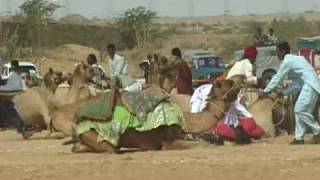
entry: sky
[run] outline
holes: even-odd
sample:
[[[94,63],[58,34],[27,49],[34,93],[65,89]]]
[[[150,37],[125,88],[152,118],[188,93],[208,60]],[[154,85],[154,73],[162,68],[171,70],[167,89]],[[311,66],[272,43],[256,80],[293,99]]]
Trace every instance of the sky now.
[[[115,16],[127,9],[139,6],[143,6],[148,7],[157,12],[161,16],[183,17],[192,16],[215,16],[224,14],[224,9],[227,7],[232,15],[253,14],[264,14],[284,12],[288,11],[291,12],[303,12],[307,10],[315,10],[320,11],[320,0],[52,0],[67,8],[61,8],[55,16],[57,17],[68,14],[79,14],[89,18],[97,17],[102,18],[110,16]],[[0,15],[4,14],[7,11],[17,12],[18,8],[25,0],[0,0]]]

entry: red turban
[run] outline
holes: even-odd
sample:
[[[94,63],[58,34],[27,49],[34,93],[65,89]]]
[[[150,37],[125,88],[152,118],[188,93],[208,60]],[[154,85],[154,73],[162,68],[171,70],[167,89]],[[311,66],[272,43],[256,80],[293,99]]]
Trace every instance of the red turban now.
[[[246,48],[244,54],[245,57],[251,59],[252,60],[256,60],[257,54],[258,53],[256,47],[255,46],[251,46],[251,47]]]

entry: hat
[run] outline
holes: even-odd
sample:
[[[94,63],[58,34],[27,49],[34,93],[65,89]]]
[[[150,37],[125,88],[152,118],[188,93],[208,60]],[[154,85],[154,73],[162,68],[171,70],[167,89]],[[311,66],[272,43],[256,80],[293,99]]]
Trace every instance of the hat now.
[[[256,47],[255,46],[251,46],[251,47],[246,48],[244,54],[245,57],[251,59],[252,60],[256,60],[257,54],[258,53]]]

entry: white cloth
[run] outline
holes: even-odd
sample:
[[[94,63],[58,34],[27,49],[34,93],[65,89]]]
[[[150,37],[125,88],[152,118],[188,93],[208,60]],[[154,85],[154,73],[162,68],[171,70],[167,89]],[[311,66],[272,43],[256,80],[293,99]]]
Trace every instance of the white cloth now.
[[[90,66],[93,68],[99,68],[103,74],[105,74],[105,70],[104,69],[101,65],[97,64],[94,64]]]
[[[244,75],[246,77],[247,83],[252,84],[257,84],[257,77],[253,75],[253,66],[249,59],[246,59],[239,61],[235,63],[233,67],[232,67],[228,73],[227,78],[228,79],[229,79],[234,76],[239,75]]]
[[[243,116],[248,118],[252,118],[254,116],[239,102],[241,101],[237,100],[236,101],[232,103],[227,112],[225,116],[224,117],[224,123],[227,125],[237,127],[239,125],[239,121],[238,116]]]
[[[25,90],[25,83],[21,76],[17,73],[15,72],[11,72],[9,75],[9,76],[5,85],[0,86],[0,91],[18,91]]]
[[[136,82],[130,85],[123,89],[130,92],[138,92],[142,91],[142,84],[138,82]]]
[[[128,64],[127,62],[122,56],[115,54],[113,58],[111,59],[109,59],[109,64],[111,76],[122,75],[127,75],[128,73]]]
[[[268,37],[268,41],[272,44],[277,44],[278,42],[278,37],[276,35],[272,34],[268,34],[267,37]]]
[[[191,113],[199,113],[203,111],[206,107],[207,105],[207,101],[209,97],[209,95],[213,87],[213,85],[211,84],[206,84],[197,88],[194,92],[191,98],[191,102],[190,100],[191,106]]]
[[[320,68],[320,55],[318,54],[316,56],[315,54],[314,60],[314,64],[315,62],[314,67],[316,68]]]

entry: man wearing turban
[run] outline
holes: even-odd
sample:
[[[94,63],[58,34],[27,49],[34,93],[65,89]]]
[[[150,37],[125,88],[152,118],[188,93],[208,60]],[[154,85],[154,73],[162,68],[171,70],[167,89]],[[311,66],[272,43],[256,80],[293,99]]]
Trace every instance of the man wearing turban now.
[[[235,63],[228,73],[227,78],[227,79],[231,79],[236,76],[241,76],[241,75],[245,77],[248,84],[251,84],[256,85],[257,83],[257,78],[258,77],[254,76],[253,70],[254,71],[253,65],[254,65],[257,55],[257,50],[255,46],[251,46],[251,47],[246,48],[244,52],[244,56],[243,60],[240,61]]]

